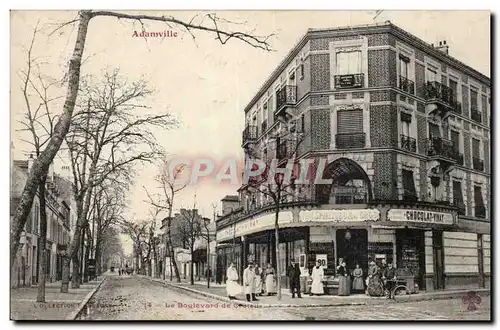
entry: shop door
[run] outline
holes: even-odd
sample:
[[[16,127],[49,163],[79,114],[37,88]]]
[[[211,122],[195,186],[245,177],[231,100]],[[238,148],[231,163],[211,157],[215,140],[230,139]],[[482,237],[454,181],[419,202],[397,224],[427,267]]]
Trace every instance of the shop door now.
[[[425,262],[424,235],[422,230],[411,229],[396,230],[396,243],[397,263],[398,273],[400,277],[410,279],[416,282],[421,290],[425,290]]]
[[[433,231],[433,253],[434,269],[434,273],[435,289],[437,290],[444,289],[444,261],[443,240],[443,236],[442,231]]]
[[[365,268],[368,262],[368,235],[366,229],[338,229],[336,232],[337,258],[337,264],[340,257],[343,258],[346,263],[347,268],[349,271],[353,271],[358,262],[361,268]],[[366,272],[366,269],[362,270]]]

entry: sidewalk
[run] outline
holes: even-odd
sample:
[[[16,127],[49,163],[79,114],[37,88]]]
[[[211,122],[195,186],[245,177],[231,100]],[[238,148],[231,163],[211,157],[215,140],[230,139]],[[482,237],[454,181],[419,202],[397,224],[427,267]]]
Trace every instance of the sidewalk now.
[[[282,288],[282,297],[279,301],[276,296],[259,296],[257,302],[247,302],[244,294],[237,296],[238,300],[228,300],[225,285],[210,283],[210,290],[205,282],[195,281],[195,285],[191,285],[188,280],[184,280],[180,283],[173,281],[150,278],[148,279],[170,286],[222,301],[229,301],[243,305],[257,305],[260,307],[322,307],[333,306],[362,305],[385,304],[395,302],[384,297],[370,297],[364,294],[356,294],[349,296],[333,296],[329,295],[317,296],[310,296],[307,294],[303,294],[301,299],[295,298],[293,299],[289,290]],[[490,289],[476,289],[474,290],[448,290],[428,292],[424,292],[410,295],[408,301],[418,301],[442,299],[456,298],[460,298],[466,295],[469,291],[473,291],[482,296],[486,296],[490,295]]]
[[[80,309],[80,305],[88,298],[104,279],[105,275],[98,277],[96,281],[91,281],[82,285],[77,289],[72,289],[70,283],[69,293],[60,293],[61,281],[47,284],[45,297],[46,303],[40,303],[36,302],[37,292],[37,286],[30,287],[14,288],[10,290],[10,319],[15,321],[32,320],[64,320],[73,315]]]

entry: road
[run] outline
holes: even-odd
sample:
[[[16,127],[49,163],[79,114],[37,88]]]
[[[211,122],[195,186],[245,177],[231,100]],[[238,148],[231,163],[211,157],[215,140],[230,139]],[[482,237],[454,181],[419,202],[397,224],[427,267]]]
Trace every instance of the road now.
[[[90,320],[303,320],[307,319],[316,320],[488,320],[490,316],[490,299],[484,298],[475,311],[468,311],[467,306],[462,303],[461,299],[455,299],[401,303],[386,303],[382,305],[325,307],[319,308],[252,308],[237,306],[164,286],[145,278],[134,276],[109,276],[89,303],[87,309],[81,319]]]

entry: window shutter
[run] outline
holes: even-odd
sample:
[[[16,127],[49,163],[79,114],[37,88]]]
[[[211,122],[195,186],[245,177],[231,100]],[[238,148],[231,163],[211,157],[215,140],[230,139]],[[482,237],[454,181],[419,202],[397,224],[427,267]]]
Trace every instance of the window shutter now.
[[[363,133],[363,114],[362,110],[342,110],[337,112],[337,130],[338,134],[353,133]]]
[[[412,118],[411,114],[409,114],[405,112],[401,111],[400,115],[401,121],[409,123],[411,123],[411,116]]]
[[[413,171],[405,170],[402,171],[403,179],[403,188],[404,190],[403,199],[408,200],[416,200],[417,196],[414,182]]]
[[[453,199],[456,206],[464,206],[461,183],[460,181],[453,181]]]
[[[475,211],[475,216],[478,217],[484,217],[486,212],[485,213],[485,208],[483,200],[480,186],[474,186],[474,191]]]

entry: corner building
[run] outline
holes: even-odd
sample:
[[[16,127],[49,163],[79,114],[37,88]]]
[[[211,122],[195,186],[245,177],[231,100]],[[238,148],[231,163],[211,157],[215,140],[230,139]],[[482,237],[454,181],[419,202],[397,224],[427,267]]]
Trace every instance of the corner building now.
[[[334,180],[331,185],[297,185],[283,204],[279,215],[280,233],[279,244],[280,260],[275,260],[274,220],[273,205],[265,195],[243,186],[239,189],[239,204],[217,219],[218,260],[225,260],[217,267],[222,271],[233,259],[241,269],[250,257],[262,266],[280,264],[283,284],[286,288],[286,267],[291,260],[299,261],[304,273],[319,259],[326,267],[325,273],[333,277],[338,259],[343,257],[351,271],[358,262],[366,275],[369,261],[385,258],[397,265],[399,276],[419,285],[420,290],[490,287],[490,92],[490,79],[449,55],[445,40],[432,46],[387,21],[383,24],[308,31],[270,76],[245,109],[245,126],[242,146],[248,154],[257,153],[261,159],[310,159],[327,161],[323,178]],[[300,138],[280,141],[283,131]]]

